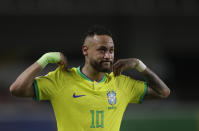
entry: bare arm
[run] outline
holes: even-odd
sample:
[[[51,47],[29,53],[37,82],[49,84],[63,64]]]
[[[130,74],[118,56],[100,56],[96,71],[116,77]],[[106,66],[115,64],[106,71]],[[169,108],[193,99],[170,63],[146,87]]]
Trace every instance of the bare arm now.
[[[148,84],[147,93],[144,99],[152,99],[163,98],[167,98],[169,96],[170,92],[170,90],[162,80],[153,72],[148,68],[147,68],[142,72],[141,72],[144,77],[146,80]],[[117,61],[113,66],[113,71],[116,76],[121,74],[124,70],[132,69],[136,68],[136,67],[139,63],[137,59],[135,58],[131,58],[127,59],[122,59]]]
[[[145,68],[147,69],[143,71],[142,74],[146,80],[148,84],[147,94],[146,95],[144,99],[150,99],[163,98],[167,98],[169,96],[170,92],[170,90],[164,82],[153,72],[148,68]]]
[[[10,92],[13,93],[11,94],[15,96],[28,97],[33,97],[34,95],[34,91],[33,84],[32,84],[35,77],[42,71],[42,67],[36,62],[29,67],[21,74],[20,74],[16,80],[10,87]]]
[[[10,91],[12,95],[22,97],[33,97],[34,95],[34,90],[33,83],[34,79],[43,69],[41,65],[36,62],[35,63],[28,67],[24,72],[19,75],[15,81],[10,87]],[[67,63],[66,60],[65,56],[61,53],[60,52],[61,59],[59,63],[57,64],[65,65],[63,66],[67,67],[66,64]]]

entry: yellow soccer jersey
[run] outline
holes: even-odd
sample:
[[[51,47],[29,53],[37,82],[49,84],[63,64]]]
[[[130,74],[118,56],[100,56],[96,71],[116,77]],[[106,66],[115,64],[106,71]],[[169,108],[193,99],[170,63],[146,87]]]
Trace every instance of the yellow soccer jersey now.
[[[58,67],[55,71],[51,72],[46,76],[42,76],[35,79],[34,83],[35,91],[35,98],[40,101],[41,100],[49,100],[51,103],[54,110],[55,116],[57,121],[57,125],[58,131],[119,131],[121,123],[122,118],[126,108],[129,103],[140,103],[145,95],[147,88],[147,86],[145,82],[134,80],[129,77],[122,75],[115,77],[112,72],[111,74],[106,73],[101,81],[97,82],[91,80],[81,72],[80,67],[76,68],[69,69],[69,71],[64,71],[62,67]]]

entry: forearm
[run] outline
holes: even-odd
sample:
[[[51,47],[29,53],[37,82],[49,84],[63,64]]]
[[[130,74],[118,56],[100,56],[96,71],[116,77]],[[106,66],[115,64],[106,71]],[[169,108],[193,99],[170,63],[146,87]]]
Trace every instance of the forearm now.
[[[45,53],[40,59],[29,67],[20,75],[18,77],[14,83],[10,86],[10,91],[13,95],[23,97],[30,97],[34,96],[34,92],[33,81],[36,76],[43,70],[48,63],[57,63],[61,65],[64,65],[64,67],[67,67],[67,64],[65,56],[62,53],[58,52],[48,52],[50,53]]]
[[[113,66],[113,71],[115,76],[117,76],[121,74],[124,70],[132,69],[136,69],[138,71],[142,73],[142,74],[145,78],[149,86],[148,85],[147,93],[147,97],[150,98],[166,98],[170,94],[170,90],[162,80],[146,66],[143,62],[136,58],[129,58],[127,59],[122,59],[117,61]]]
[[[34,96],[34,92],[32,91],[28,91],[33,89],[30,88],[32,88],[32,84],[34,79],[42,70],[43,69],[41,65],[40,65],[36,62],[29,67],[22,73],[21,73],[15,81],[10,87],[10,90],[13,95],[18,96]]]
[[[21,85],[28,86],[32,85],[32,83],[35,77],[41,72],[43,68],[36,62],[29,67],[22,73],[19,75],[15,82],[20,84]]]
[[[164,82],[152,71],[147,67],[142,73],[142,74],[146,80],[150,88],[157,93],[157,95],[163,98],[169,97],[167,96],[170,94],[170,90]]]

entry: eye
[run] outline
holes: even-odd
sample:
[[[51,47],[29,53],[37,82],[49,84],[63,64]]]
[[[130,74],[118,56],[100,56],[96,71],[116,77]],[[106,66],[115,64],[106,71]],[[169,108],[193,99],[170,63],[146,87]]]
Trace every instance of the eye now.
[[[102,53],[106,52],[105,51],[105,49],[100,49],[99,51]]]
[[[114,49],[110,49],[110,51],[108,52],[113,53],[114,51]]]
[[[104,48],[100,48],[97,50],[101,53],[105,53],[106,51],[106,49]]]

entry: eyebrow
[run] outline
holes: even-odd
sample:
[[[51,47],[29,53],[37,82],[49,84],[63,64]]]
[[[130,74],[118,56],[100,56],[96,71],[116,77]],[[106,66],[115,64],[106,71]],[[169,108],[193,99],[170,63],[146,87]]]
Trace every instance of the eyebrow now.
[[[104,46],[102,45],[97,48],[107,48],[107,46]],[[109,47],[112,48],[114,48],[114,46]]]
[[[99,46],[97,50],[105,49],[106,50],[110,50],[108,49],[114,50],[114,46],[113,46],[109,48],[108,48],[105,46],[100,46],[100,48]]]

